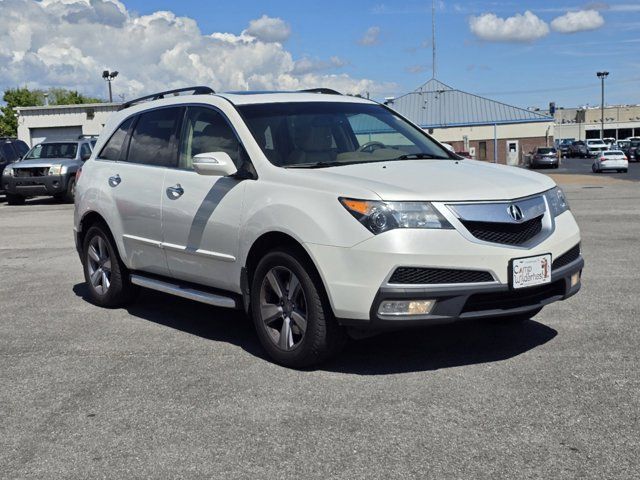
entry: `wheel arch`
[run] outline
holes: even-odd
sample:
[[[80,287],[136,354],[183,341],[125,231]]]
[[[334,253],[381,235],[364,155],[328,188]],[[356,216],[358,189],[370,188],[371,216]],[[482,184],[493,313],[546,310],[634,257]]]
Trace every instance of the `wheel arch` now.
[[[300,255],[307,265],[314,270],[310,273],[318,278],[322,287],[323,292],[333,313],[333,306],[326,283],[321,270],[316,263],[311,255],[300,241],[289,234],[279,231],[270,231],[263,234],[256,239],[251,246],[247,254],[241,274],[241,283],[245,309],[248,313],[249,307],[250,287],[253,281],[253,276],[256,268],[262,257],[269,252],[279,248],[291,249]]]
[[[98,223],[102,223],[105,227],[107,229],[107,233],[113,238],[113,233],[106,220],[101,214],[93,210],[86,212],[78,223],[77,235],[78,237],[78,248],[82,249],[87,231],[94,225]],[[117,249],[117,242],[114,241],[114,245],[115,245]]]

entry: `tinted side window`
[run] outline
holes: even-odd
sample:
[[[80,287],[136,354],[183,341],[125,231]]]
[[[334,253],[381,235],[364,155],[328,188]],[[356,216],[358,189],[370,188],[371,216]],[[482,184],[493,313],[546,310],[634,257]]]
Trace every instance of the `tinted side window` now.
[[[7,142],[2,144],[0,147],[0,154],[3,162],[14,162],[18,157],[13,148],[11,143]]]
[[[18,141],[14,143],[14,147],[16,150],[19,156],[22,157],[29,151],[29,147],[28,146],[24,141],[18,140]]]
[[[103,148],[98,158],[116,161],[120,160],[124,157],[123,152],[123,148],[126,137],[134,118],[130,118],[123,122],[120,126],[114,133]]]
[[[127,161],[136,163],[166,167],[177,167],[176,135],[178,125],[181,119],[182,108],[165,108],[151,111],[140,115],[132,134]]]
[[[86,157],[91,155],[91,149],[88,143],[84,143],[86,144],[82,144],[81,149],[81,153],[80,151],[81,158],[86,158]]]
[[[183,128],[180,156],[180,168],[192,169],[193,157],[201,153],[224,152],[230,156],[235,165],[239,168],[239,150],[240,144],[234,132],[223,116],[214,109],[202,107],[190,107],[187,111],[186,119]]]

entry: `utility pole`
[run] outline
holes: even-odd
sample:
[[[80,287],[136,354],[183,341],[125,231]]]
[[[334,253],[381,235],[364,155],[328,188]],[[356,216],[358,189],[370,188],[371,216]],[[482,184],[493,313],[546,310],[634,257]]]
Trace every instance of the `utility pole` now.
[[[111,103],[113,103],[112,87],[111,82],[118,76],[119,72],[117,71],[110,72],[109,70],[104,70],[102,74],[102,78],[108,83],[109,101]]]
[[[432,78],[436,78],[436,34],[435,13],[435,0],[432,0]]]
[[[604,137],[604,103],[605,99],[604,86],[604,82],[606,78],[609,74],[609,72],[603,71],[601,72],[597,72],[597,76],[601,81],[601,133],[600,138],[603,139]]]

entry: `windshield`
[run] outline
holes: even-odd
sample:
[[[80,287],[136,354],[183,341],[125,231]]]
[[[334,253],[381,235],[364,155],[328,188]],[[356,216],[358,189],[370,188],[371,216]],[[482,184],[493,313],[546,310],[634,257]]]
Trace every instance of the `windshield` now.
[[[37,144],[25,157],[25,159],[38,159],[61,158],[66,158],[73,159],[76,157],[77,147],[77,143],[48,143],[46,144]]]
[[[586,142],[588,143],[586,144],[591,145],[605,145],[603,144],[605,143],[600,140],[590,140]]]
[[[380,105],[352,103],[301,102],[297,103],[278,103],[247,105],[238,107],[254,137],[266,156],[274,165],[295,168],[333,166],[360,163],[423,158],[448,159],[452,158],[446,150],[428,137],[423,131],[410,124]]]

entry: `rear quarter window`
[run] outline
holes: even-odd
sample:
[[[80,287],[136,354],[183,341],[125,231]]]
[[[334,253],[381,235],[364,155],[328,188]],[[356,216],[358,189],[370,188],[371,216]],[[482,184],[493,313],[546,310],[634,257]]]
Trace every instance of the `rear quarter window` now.
[[[133,118],[129,118],[122,123],[107,142],[101,151],[98,157],[100,159],[116,161],[124,159],[123,153],[125,140],[127,137],[128,132],[133,122]]]

